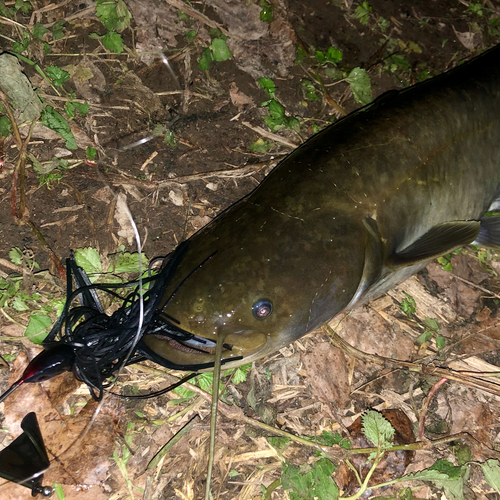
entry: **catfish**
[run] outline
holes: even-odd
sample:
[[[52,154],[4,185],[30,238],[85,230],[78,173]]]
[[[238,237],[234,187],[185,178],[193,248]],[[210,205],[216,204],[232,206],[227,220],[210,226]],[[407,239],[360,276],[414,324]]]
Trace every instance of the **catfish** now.
[[[164,366],[185,370],[210,370],[214,365],[215,343],[223,342],[222,362],[229,368],[262,358],[305,335],[337,315],[367,302],[422,269],[429,261],[470,243],[495,247],[500,246],[500,216],[485,217],[486,212],[495,208],[500,197],[500,45],[441,75],[405,89],[387,93],[316,134],[284,159],[254,191],[230,207],[188,240],[176,266],[171,267],[168,282],[156,309],[154,324],[141,339],[138,351]]]

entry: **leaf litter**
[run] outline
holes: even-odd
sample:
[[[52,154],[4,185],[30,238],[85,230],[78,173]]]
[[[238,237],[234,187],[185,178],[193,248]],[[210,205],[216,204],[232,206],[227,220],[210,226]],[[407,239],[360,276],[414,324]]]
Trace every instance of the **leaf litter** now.
[[[262,3],[206,1],[200,8],[178,0],[170,0],[160,7],[154,2],[120,2],[130,10],[137,29],[136,53],[106,54],[105,29],[80,12],[75,1],[36,16],[52,30],[43,34],[42,42],[51,42],[55,53],[39,58],[42,67],[58,66],[68,72],[71,80],[58,82],[91,104],[88,114],[68,121],[80,151],[73,152],[78,159],[88,145],[107,152],[104,171],[97,173],[90,164],[64,173],[51,190],[39,189],[35,174],[28,170],[31,211],[41,224],[50,224],[61,207],[84,205],[76,219],[64,218],[46,236],[61,259],[73,248],[92,248],[99,257],[114,253],[121,242],[134,251],[126,223],[112,217],[119,212],[102,180],[114,186],[134,185],[139,194],[128,201],[142,233],[147,228],[146,254],[165,255],[187,234],[207,223],[213,216],[253,188],[263,177],[263,171],[252,167],[247,177],[217,177],[217,191],[207,187],[215,172],[259,162],[288,151],[275,143],[258,153],[248,148],[259,139],[267,110],[258,105],[265,96],[255,80],[265,77],[274,81],[280,118],[296,117],[301,127],[278,130],[284,143],[300,141],[339,115],[339,109],[349,110],[387,89],[416,82],[422,73],[443,71],[453,60],[486,41],[494,42],[499,3],[489,1],[482,16],[454,2],[417,2],[406,10],[390,2],[349,2],[326,6],[319,2],[273,1],[271,23],[261,20]],[[343,338],[360,350],[390,358],[449,366],[457,370],[496,372],[498,364],[498,298],[497,263],[469,250],[450,257],[451,271],[434,264],[387,295],[331,324]],[[204,399],[169,394],[144,402],[108,401],[83,442],[75,446],[73,462],[54,461],[46,478],[63,484],[65,498],[199,498],[205,480],[208,406]],[[243,409],[251,417],[313,440],[352,424],[367,409],[402,408],[417,432],[424,398],[438,380],[434,376],[362,362],[329,348],[329,339],[322,332],[300,340],[269,359],[256,363],[254,378],[233,386],[222,399]],[[419,498],[438,498],[443,489],[449,498],[462,498],[465,483],[477,498],[498,491],[498,403],[496,395],[449,381],[438,388],[425,413],[426,438],[436,440],[465,430],[478,441],[466,442],[473,460],[484,462],[466,477],[459,453],[450,446],[417,450],[407,471],[434,482],[419,483]],[[293,442],[277,454],[265,434],[227,411],[220,419],[213,492],[216,498],[260,498],[264,489],[281,477],[283,488],[276,487],[271,498],[304,497],[293,487],[286,492],[281,457],[293,468],[311,467],[299,473],[307,480],[329,485],[330,460],[315,458],[313,450]],[[22,393],[3,403],[4,445],[20,432],[15,426],[27,412],[36,409],[48,449],[57,454],[73,443],[90,419],[94,405],[71,377],[22,388]],[[48,263],[29,230],[7,218],[10,183],[5,178],[0,186],[2,196],[2,259],[15,247],[31,248],[44,269]],[[166,385],[164,371],[148,366],[128,368],[121,388],[132,393]],[[173,148],[164,143],[162,134],[143,145],[124,152],[119,148],[150,135],[156,124],[175,119]],[[200,418],[151,473],[145,469],[158,450],[196,415]],[[55,147],[64,144],[57,135],[35,134],[37,160],[51,160]],[[49,106],[64,114],[57,95],[39,73],[26,71],[33,85],[42,88]],[[102,23],[129,50],[134,42],[126,27]],[[313,68],[297,55],[302,51],[332,55],[329,60]],[[164,49],[182,86],[181,90],[155,53]],[[27,498],[25,488],[1,485],[1,493],[8,498]],[[11,340],[2,342],[2,353],[15,355],[29,345]],[[29,314],[10,308],[3,309],[9,318],[26,327]],[[213,57],[207,73],[196,62],[206,48]],[[21,352],[11,367],[11,381],[27,363]],[[400,307],[407,295],[415,300],[415,312],[407,315]],[[49,24],[73,16],[80,24],[59,23],[54,30]],[[406,462],[395,472],[381,466],[382,474],[403,475]],[[157,155],[145,174],[140,168],[155,151]],[[182,189],[171,188],[177,176],[183,178]],[[6,157],[8,169],[15,150],[9,146]],[[35,281],[32,286],[44,293],[50,288]],[[75,33],[85,42],[83,50],[71,35]],[[308,100],[314,91],[322,99]],[[2,324],[14,324],[3,314]],[[396,486],[386,494],[401,493]],[[418,472],[435,464],[433,471]]]

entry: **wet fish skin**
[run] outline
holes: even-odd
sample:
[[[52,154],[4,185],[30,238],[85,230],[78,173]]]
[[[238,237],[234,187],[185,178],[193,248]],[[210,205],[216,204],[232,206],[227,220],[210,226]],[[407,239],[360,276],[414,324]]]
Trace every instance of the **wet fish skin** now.
[[[391,91],[318,133],[283,160],[254,191],[228,209],[190,239],[186,254],[173,276],[159,309],[179,322],[179,327],[203,338],[222,341],[234,347],[223,356],[244,358],[229,364],[235,366],[270,354],[324,323],[340,312],[360,304],[382,293],[420,269],[433,258],[479,239],[488,245],[488,237],[481,233],[481,217],[500,196],[500,45],[477,58],[435,78],[401,91]],[[183,368],[212,361],[214,356],[174,350],[170,341],[147,335],[142,345],[159,360]],[[252,309],[261,301],[272,303],[272,313],[264,319],[256,318]]]

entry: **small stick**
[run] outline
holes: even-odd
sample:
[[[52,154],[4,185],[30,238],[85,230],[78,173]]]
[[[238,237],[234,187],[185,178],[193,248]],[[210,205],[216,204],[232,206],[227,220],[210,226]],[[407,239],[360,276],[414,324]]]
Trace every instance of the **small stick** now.
[[[432,398],[437,391],[441,385],[442,385],[449,380],[447,378],[443,378],[437,382],[431,389],[428,395],[424,400],[420,414],[419,419],[419,432],[418,436],[420,440],[423,440],[425,437],[424,431],[425,419],[426,414]]]

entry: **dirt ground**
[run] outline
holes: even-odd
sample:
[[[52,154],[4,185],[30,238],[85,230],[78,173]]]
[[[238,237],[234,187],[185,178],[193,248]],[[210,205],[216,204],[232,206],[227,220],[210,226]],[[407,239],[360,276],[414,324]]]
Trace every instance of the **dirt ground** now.
[[[107,29],[98,21],[93,1],[31,2],[34,11],[15,15],[16,24],[0,18],[0,48],[9,51],[37,21],[48,28],[65,18],[65,33],[58,41],[45,34],[52,51],[45,55],[39,40],[29,45],[23,55],[43,68],[58,66],[72,75],[57,95],[31,64],[22,67],[43,100],[61,112],[70,94],[90,104],[89,114],[76,116],[71,125],[79,149],[69,150],[61,138],[47,129],[35,128],[27,151],[42,163],[55,157],[78,161],[51,171],[44,184],[28,159],[25,187],[29,219],[62,262],[73,248],[97,248],[104,263],[122,245],[132,253],[137,247],[113,195],[124,192],[148,257],[164,256],[234,202],[255,188],[280,158],[324,126],[358,107],[345,77],[356,66],[368,72],[374,98],[388,90],[405,87],[439,73],[499,43],[500,2],[491,0],[475,3],[462,0],[371,0],[365,5],[349,0],[271,0],[274,19],[269,23],[259,19],[265,2],[214,0],[186,3],[180,0],[124,1],[131,13],[131,26],[122,31],[125,47],[123,54],[110,53],[93,34],[104,35]],[[392,458],[381,469],[377,484],[431,466],[440,458],[458,464],[457,449],[468,448],[471,462],[500,457],[499,388],[491,377],[474,377],[486,383],[479,388],[449,379],[426,401],[427,394],[444,375],[363,359],[331,346],[325,331],[318,331],[254,365],[245,383],[229,385],[219,417],[212,487],[213,499],[263,499],[263,489],[281,477],[282,459],[301,466],[317,461],[316,449],[295,442],[284,448],[269,444],[270,433],[251,423],[258,420],[297,436],[319,436],[324,431],[343,431],[366,409],[402,409],[407,442],[418,440],[418,421],[425,416],[423,440],[444,441]],[[66,499],[203,499],[206,478],[210,404],[200,395],[185,400],[172,393],[148,400],[106,399],[98,416],[83,440],[78,438],[97,408],[86,390],[68,374],[43,385],[24,386],[1,406],[1,449],[20,433],[19,422],[28,411],[36,411],[52,462],[44,483],[60,483]],[[342,338],[361,351],[388,358],[468,372],[497,372],[498,363],[499,260],[494,252],[467,248],[451,256],[451,271],[436,262],[382,298],[330,324]],[[3,142],[4,167],[0,184],[0,277],[23,270],[9,260],[9,251],[17,246],[50,273],[38,281],[24,268],[29,290],[51,299],[64,296],[64,287],[51,258],[29,225],[16,223],[11,214],[12,172],[19,153],[10,137]],[[3,303],[0,318],[2,330],[0,352],[16,360],[0,374],[2,390],[15,380],[38,348],[22,336],[31,311],[17,310]],[[301,127],[270,131],[263,121],[269,109],[261,104],[270,98],[256,81],[263,76],[274,79],[276,98]],[[165,387],[166,372],[152,365],[129,367],[117,387],[121,392]],[[493,499],[499,496],[473,466],[461,498]],[[201,54],[222,32],[232,55],[228,60],[212,62],[208,71],[198,68]],[[334,477],[347,495],[355,493],[355,480],[337,457]],[[442,490],[430,483],[412,483],[414,498],[441,498]],[[147,467],[158,451],[185,426],[187,431],[154,468]],[[0,485],[1,498],[24,499],[31,493],[23,487],[5,483]],[[326,53],[331,46],[342,50],[343,60],[335,65],[315,59],[316,50]],[[366,496],[397,497],[404,487],[399,483],[382,492],[374,490]],[[303,498],[279,487],[266,498]],[[415,312],[406,314],[401,307],[411,296],[415,301]],[[98,151],[95,165],[85,157],[88,145]],[[303,80],[311,81],[317,100],[311,100]],[[176,144],[165,140],[168,129]],[[168,65],[160,57],[159,50],[168,57]]]

